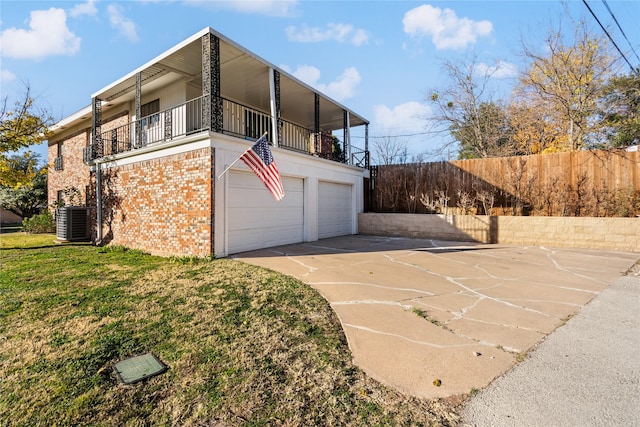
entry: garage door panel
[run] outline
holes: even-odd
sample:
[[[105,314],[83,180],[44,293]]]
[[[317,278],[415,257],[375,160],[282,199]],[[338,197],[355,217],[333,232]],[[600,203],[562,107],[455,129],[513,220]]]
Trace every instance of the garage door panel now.
[[[254,229],[246,230],[238,230],[229,233],[229,239],[233,244],[232,249],[236,247],[235,251],[230,249],[230,253],[235,253],[250,250],[276,246],[291,243],[295,243],[299,242],[298,230],[294,227],[288,229],[284,228],[276,231],[273,227],[269,230],[258,230]]]
[[[282,177],[283,186],[285,191],[285,198],[278,202],[272,196],[261,181],[253,173],[237,172],[230,172],[227,197],[228,253],[233,253],[285,244],[301,242],[304,237],[304,230],[303,205],[304,201],[303,180],[299,178]]]
[[[349,184],[342,184],[320,181],[318,189],[319,210],[318,219],[318,238],[325,238],[352,234],[353,211],[352,198],[352,186]]]

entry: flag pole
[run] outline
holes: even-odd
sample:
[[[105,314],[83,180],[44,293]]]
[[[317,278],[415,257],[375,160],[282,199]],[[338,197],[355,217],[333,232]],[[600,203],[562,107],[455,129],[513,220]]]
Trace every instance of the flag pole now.
[[[248,150],[244,150],[246,151],[244,152],[227,167],[217,178],[217,180],[220,180],[230,169],[232,167],[241,159],[244,154]],[[269,132],[265,132],[261,137],[266,137],[268,133]],[[251,149],[251,148],[252,147],[248,148]]]

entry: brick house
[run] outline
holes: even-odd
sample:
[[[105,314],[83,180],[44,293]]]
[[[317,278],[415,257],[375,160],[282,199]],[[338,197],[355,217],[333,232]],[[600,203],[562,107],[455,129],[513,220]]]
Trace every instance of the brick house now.
[[[367,135],[368,121],[210,28],[205,28],[142,66],[91,95],[91,105],[54,125],[48,144],[49,172],[49,204],[59,201],[69,204],[69,189],[73,189],[77,200],[90,207],[92,238],[96,243],[122,245],[162,255],[222,256],[253,249],[357,233],[357,214],[363,210],[363,181],[368,163],[367,140],[363,151],[350,145],[350,127],[363,126]],[[277,203],[256,176],[242,162],[238,162],[220,179],[216,178],[264,132],[268,132],[272,152],[281,174],[286,197]],[[332,155],[334,135],[340,140],[341,156]]]

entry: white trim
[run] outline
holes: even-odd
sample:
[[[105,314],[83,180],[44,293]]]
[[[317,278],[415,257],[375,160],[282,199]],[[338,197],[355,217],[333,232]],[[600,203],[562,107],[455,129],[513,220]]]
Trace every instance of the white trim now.
[[[203,133],[181,138],[167,142],[161,142],[140,148],[120,153],[116,155],[101,159],[100,162],[111,167],[123,166],[128,164],[151,160],[178,154],[181,154],[199,149],[211,147],[211,133]]]
[[[52,133],[63,129],[67,126],[76,125],[74,122],[81,119],[86,115],[89,114],[89,117],[84,120],[91,120],[92,108],[90,104],[89,106],[85,107],[70,115],[51,126],[50,131]]]

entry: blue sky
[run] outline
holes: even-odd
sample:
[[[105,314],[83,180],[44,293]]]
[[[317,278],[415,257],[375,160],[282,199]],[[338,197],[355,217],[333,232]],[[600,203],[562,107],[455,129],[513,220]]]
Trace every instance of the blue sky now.
[[[442,138],[426,133],[425,118],[432,114],[424,99],[429,90],[448,85],[441,63],[474,57],[478,66],[494,70],[495,89],[506,98],[524,62],[518,53],[521,37],[534,45],[539,44],[551,25],[560,23],[571,32],[571,23],[566,17],[566,9],[576,19],[585,19],[596,33],[602,32],[582,1],[307,1],[301,0],[261,1],[168,1],[58,1],[0,0],[0,77],[2,98],[19,99],[27,81],[39,103],[53,111],[55,119],[61,119],[90,104],[90,95],[200,30],[209,26],[270,62],[279,66],[370,120],[370,150],[380,137],[391,136],[407,144],[410,155],[429,153],[442,144]],[[590,0],[589,4],[634,66],[640,65],[607,9],[608,5],[636,51],[640,53],[640,1]],[[361,130],[353,129],[353,145],[364,147]],[[37,149],[46,159],[46,150],[43,146]],[[625,74],[629,67],[619,67]]]

